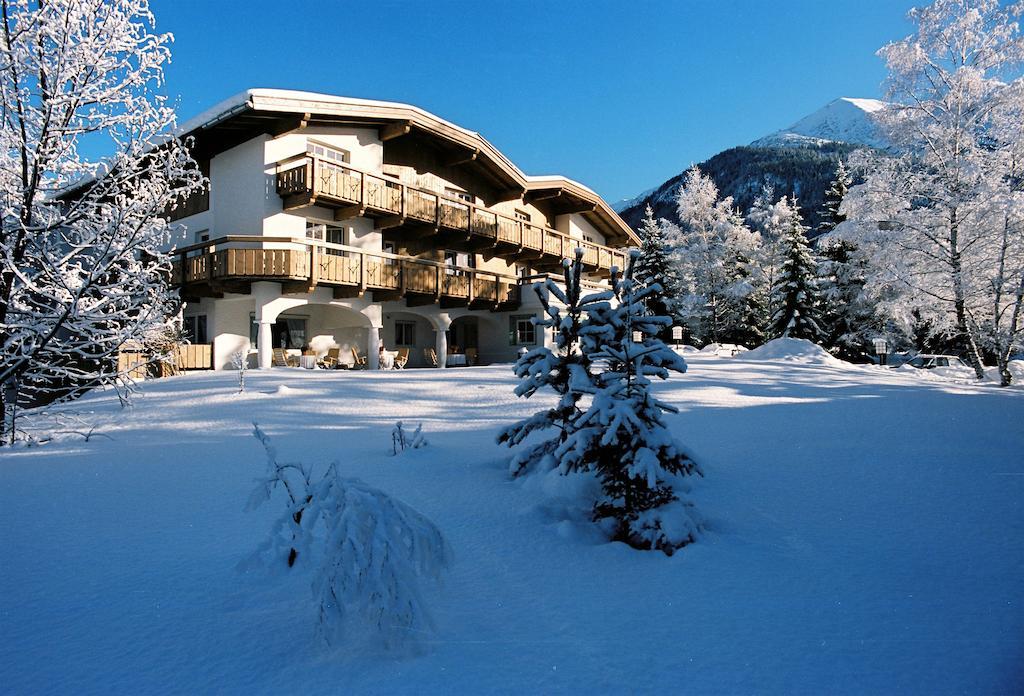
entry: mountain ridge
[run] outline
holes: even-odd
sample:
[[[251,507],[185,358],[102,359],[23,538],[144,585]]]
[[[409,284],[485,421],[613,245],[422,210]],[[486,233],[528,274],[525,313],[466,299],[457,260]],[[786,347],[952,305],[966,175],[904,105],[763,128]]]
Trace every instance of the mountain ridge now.
[[[832,182],[838,162],[855,150],[865,147],[884,148],[887,144],[874,116],[889,105],[881,100],[840,97],[795,122],[792,126],[754,140],[751,144],[729,148],[696,165],[715,182],[722,197],[731,196],[736,207],[745,215],[765,184],[774,187],[776,198],[786,195],[796,197],[812,236],[820,222],[825,193]],[[634,229],[640,228],[646,206],[650,204],[656,217],[678,222],[675,206],[675,199],[688,167],[661,184],[633,198],[620,201],[613,206],[622,218]]]

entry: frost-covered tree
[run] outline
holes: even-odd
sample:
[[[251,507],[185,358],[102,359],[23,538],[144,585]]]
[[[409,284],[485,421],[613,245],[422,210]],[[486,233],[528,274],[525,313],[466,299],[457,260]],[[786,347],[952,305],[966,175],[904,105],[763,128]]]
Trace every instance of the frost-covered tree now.
[[[847,240],[818,237],[817,251],[819,259],[820,323],[822,345],[840,358],[850,361],[861,359],[871,348],[871,339],[889,332],[885,330],[884,322],[878,313],[876,300],[867,287],[867,279],[870,274],[869,261],[859,249]]]
[[[695,167],[688,172],[677,196],[677,210],[680,222],[678,239],[674,240],[677,263],[690,292],[680,304],[680,311],[696,336],[704,342],[719,342],[725,334],[737,332],[735,308],[743,291],[753,291],[753,285],[738,281],[727,266],[739,256],[751,256],[760,244],[758,236],[750,230],[735,209],[731,198],[720,199],[715,183]]]
[[[239,393],[245,393],[245,377],[248,366],[248,346],[236,350],[232,353],[231,358],[232,364],[237,372],[239,388]]]
[[[585,311],[596,302],[607,300],[608,292],[581,295],[582,249],[577,249],[575,262],[563,261],[564,288],[550,278],[533,286],[543,308],[544,319],[534,321],[538,327],[553,328],[555,349],[539,346],[522,356],[515,365],[515,374],[521,380],[514,391],[518,397],[529,398],[540,390],[550,390],[559,396],[554,408],[545,409],[501,431],[496,440],[511,447],[523,445],[511,461],[510,470],[513,477],[540,465],[550,469],[557,466],[552,454],[570,435],[579,412],[580,393],[570,388],[570,382],[580,383],[590,379],[590,358],[579,350],[579,330]],[[523,443],[533,433],[542,433],[554,429],[554,434],[542,441],[527,445]]]
[[[844,209],[849,217],[842,233],[873,252],[874,282],[898,285],[904,290],[890,307],[894,315],[921,314],[936,331],[954,335],[980,380],[984,375],[982,353],[986,326],[994,328],[998,316],[1011,323],[1018,278],[1011,275],[1018,266],[1012,246],[1005,249],[1007,264],[1000,264],[1003,221],[1013,221],[1019,180],[1013,174],[1021,152],[1021,107],[1024,83],[1019,71],[1024,57],[1024,42],[1016,20],[1024,9],[1023,3],[1001,3],[996,0],[939,0],[926,7],[912,9],[909,16],[915,27],[913,34],[878,51],[888,66],[887,97],[897,105],[880,112],[897,156],[885,157],[866,152],[857,158],[866,181],[851,188]]]
[[[752,312],[758,312],[756,325],[761,333],[767,338],[770,332],[773,318],[777,311],[776,298],[773,293],[781,269],[783,257],[781,241],[785,232],[789,228],[793,211],[789,205],[785,196],[775,199],[775,189],[770,184],[765,184],[755,199],[746,219],[749,228],[759,236],[759,243],[752,263],[758,273],[751,278],[756,292],[750,307]]]
[[[843,160],[838,161],[835,177],[830,186],[825,193],[821,222],[816,229],[819,235],[827,234],[847,218],[841,210],[842,203],[848,192],[853,180],[851,175]]]
[[[657,288],[637,285],[631,273],[636,251],[625,274],[612,273],[613,298],[589,305],[580,333],[582,354],[601,368],[594,376],[577,372],[570,381],[570,390],[587,397],[585,410],[576,418],[572,432],[554,453],[562,472],[594,471],[601,483],[603,494],[594,506],[594,520],[607,521],[613,538],[641,549],[659,549],[668,554],[696,539],[698,524],[690,503],[680,499],[676,489],[680,478],[693,474],[701,474],[701,470],[667,428],[662,414],[678,412],[676,408],[655,398],[650,392],[651,378],[666,379],[671,372],[686,372],[685,361],[656,337],[670,319],[647,315],[643,299]]]
[[[656,283],[660,286],[660,291],[652,293],[645,299],[645,307],[650,315],[674,318],[676,306],[682,293],[675,265],[672,261],[671,247],[666,237],[666,229],[669,225],[668,221],[655,219],[652,208],[647,205],[643,221],[638,233],[641,240],[640,253],[636,263],[635,274],[638,282],[648,285]]]
[[[153,33],[154,21],[146,0],[0,0],[0,119],[0,327],[3,355],[0,365],[0,395],[4,408],[4,436],[13,437],[13,411],[24,390],[57,391],[117,380],[117,350],[130,339],[138,339],[173,312],[177,302],[168,285],[171,263],[160,247],[167,237],[167,210],[204,183],[184,144],[172,136],[175,114],[161,94],[163,64],[168,63],[170,35]]]
[[[777,309],[772,322],[772,335],[806,339],[814,341],[820,340],[821,330],[817,320],[819,303],[817,280],[817,264],[806,238],[806,228],[803,224],[795,200],[788,204],[784,198],[783,203],[791,208],[793,214],[785,215],[790,224],[780,242],[783,255],[779,274],[773,292]]]
[[[451,549],[436,526],[417,511],[357,479],[339,477],[335,464],[329,465],[319,477],[313,465],[281,461],[271,440],[257,425],[253,431],[266,453],[267,471],[250,496],[246,509],[252,511],[268,501],[277,490],[285,494],[285,512],[273,524],[270,535],[241,566],[263,565],[311,572],[313,597],[317,605],[317,634],[327,645],[336,647],[347,640],[363,640],[368,634],[388,649],[415,647],[433,624],[419,588],[423,578],[436,580],[452,558]]]
[[[764,284],[762,271],[758,264],[760,246],[758,237],[758,244],[750,249],[737,248],[730,251],[723,266],[727,283],[722,316],[722,341],[752,347],[758,346],[765,342],[768,325],[767,309],[769,290]]]

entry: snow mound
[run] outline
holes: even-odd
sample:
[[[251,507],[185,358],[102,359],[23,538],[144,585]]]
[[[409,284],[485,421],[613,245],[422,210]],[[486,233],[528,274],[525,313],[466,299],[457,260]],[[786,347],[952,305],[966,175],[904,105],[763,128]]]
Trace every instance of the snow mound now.
[[[784,338],[776,338],[759,347],[736,356],[735,360],[761,361],[770,360],[783,360],[808,364],[829,365],[843,365],[847,364],[836,358],[819,346],[810,341],[804,339]]]
[[[748,350],[746,347],[736,344],[726,343],[710,343],[698,351],[705,354],[713,354],[722,357],[732,357]]]

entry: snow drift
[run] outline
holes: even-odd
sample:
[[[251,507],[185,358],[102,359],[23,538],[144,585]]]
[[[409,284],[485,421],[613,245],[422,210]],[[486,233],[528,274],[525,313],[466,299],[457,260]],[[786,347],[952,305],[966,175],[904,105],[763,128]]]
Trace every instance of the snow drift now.
[[[782,360],[807,364],[840,366],[849,364],[836,358],[819,346],[808,340],[783,337],[771,340],[759,347],[736,356],[735,360],[761,361],[772,360]]]

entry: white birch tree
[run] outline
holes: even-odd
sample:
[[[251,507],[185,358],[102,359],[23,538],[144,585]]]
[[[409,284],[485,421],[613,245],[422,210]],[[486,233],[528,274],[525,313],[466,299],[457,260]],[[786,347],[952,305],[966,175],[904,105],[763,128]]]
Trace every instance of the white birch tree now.
[[[888,66],[887,97],[896,104],[880,113],[896,152],[895,158],[865,152],[856,158],[866,177],[863,184],[852,187],[843,211],[850,217],[841,227],[854,243],[868,243],[875,252],[876,283],[902,286],[896,313],[919,312],[938,330],[957,338],[979,379],[984,377],[982,358],[986,331],[1003,343],[1020,309],[1013,309],[1018,283],[1015,241],[1020,234],[1015,163],[1019,161],[1022,82],[1019,69],[1024,58],[1024,43],[1016,20],[1024,9],[1022,2],[1002,5],[996,0],[938,0],[927,7],[911,10],[909,17],[916,26],[915,33],[878,51]]]
[[[3,436],[14,438],[13,413],[20,396],[33,391],[55,395],[118,379],[117,352],[126,341],[140,337],[173,313],[178,302],[168,286],[171,264],[161,248],[167,237],[166,211],[205,183],[184,144],[173,136],[175,116],[165,97],[160,95],[171,35],[154,33],[154,19],[146,0],[0,0],[0,119],[0,217],[0,340],[3,344],[0,383],[4,412]]]

